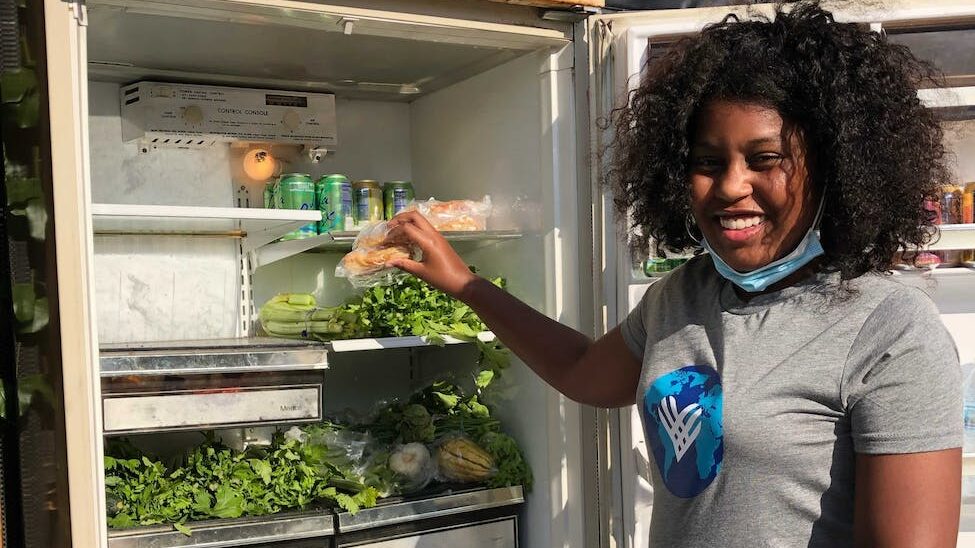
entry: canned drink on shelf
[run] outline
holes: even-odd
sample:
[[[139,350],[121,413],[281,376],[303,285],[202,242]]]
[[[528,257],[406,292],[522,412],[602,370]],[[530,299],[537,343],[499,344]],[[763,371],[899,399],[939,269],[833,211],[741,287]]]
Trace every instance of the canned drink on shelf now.
[[[941,224],[957,224],[962,222],[962,213],[963,191],[962,187],[955,185],[945,185],[942,189],[942,193],[940,203]]]
[[[384,217],[383,196],[383,192],[379,183],[373,180],[360,180],[352,184],[353,194],[353,203],[355,214],[355,219],[356,225],[360,227],[371,222],[382,221]]]
[[[652,257],[645,260],[643,264],[643,270],[645,275],[649,277],[654,277],[663,275],[675,269],[690,259],[685,257],[679,258],[658,258]]]
[[[384,184],[383,189],[383,193],[385,208],[385,217],[387,220],[391,219],[400,212],[406,209],[407,205],[415,199],[415,195],[412,183],[408,181],[391,181]]]
[[[961,219],[961,223],[966,224],[970,224],[975,223],[975,182],[970,182],[964,185],[962,194]],[[975,250],[971,249],[962,252],[961,261],[968,266],[975,266]]]
[[[963,191],[962,187],[955,185],[945,185],[942,189],[940,201],[940,224],[958,224],[962,222],[962,213]],[[959,266],[962,261],[962,251],[957,250],[939,251],[938,254],[942,262],[939,266],[946,267]]]
[[[322,215],[322,220],[318,224],[318,233],[323,234],[335,231],[351,230],[354,223],[352,208],[352,188],[347,176],[339,174],[322,176],[315,185],[315,191],[318,208]]]
[[[263,192],[263,207],[266,209],[275,209],[275,198],[276,186],[277,182],[272,179],[265,184]]]
[[[275,203],[278,209],[311,210],[316,209],[315,186],[309,174],[296,173],[282,174],[277,186],[277,199]],[[309,223],[283,236],[283,240],[303,239],[317,235],[317,228],[316,223]]]

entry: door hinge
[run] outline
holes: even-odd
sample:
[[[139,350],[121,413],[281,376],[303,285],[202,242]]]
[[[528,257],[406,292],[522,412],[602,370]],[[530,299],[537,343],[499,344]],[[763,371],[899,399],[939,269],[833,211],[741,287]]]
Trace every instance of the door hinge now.
[[[80,26],[87,27],[88,23],[87,16],[87,8],[85,4],[85,0],[66,0],[70,4],[70,8],[74,17]]]

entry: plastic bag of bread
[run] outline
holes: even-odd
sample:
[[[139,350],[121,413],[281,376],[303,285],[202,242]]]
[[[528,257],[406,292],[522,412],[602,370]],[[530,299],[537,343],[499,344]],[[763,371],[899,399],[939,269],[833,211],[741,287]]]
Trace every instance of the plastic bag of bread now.
[[[342,258],[336,268],[335,276],[347,278],[354,287],[361,288],[390,285],[406,274],[399,269],[385,266],[387,262],[393,259],[404,258],[420,259],[419,250],[412,246],[401,244],[391,244],[385,241],[388,231],[387,222],[381,221],[367,225],[361,230],[353,243],[353,249]]]
[[[487,221],[491,214],[492,208],[490,197],[486,195],[481,201],[465,200],[439,201],[433,198],[425,201],[412,202],[407,209],[414,209],[420,212],[431,224],[434,228],[441,232],[462,231],[481,231],[486,229]]]

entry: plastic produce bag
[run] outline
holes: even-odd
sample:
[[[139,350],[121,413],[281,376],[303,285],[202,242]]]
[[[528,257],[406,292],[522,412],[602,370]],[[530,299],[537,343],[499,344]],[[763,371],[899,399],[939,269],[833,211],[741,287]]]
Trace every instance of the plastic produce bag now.
[[[427,446],[421,443],[414,442],[395,447],[388,457],[388,468],[396,475],[397,485],[397,491],[402,494],[414,493],[426,487],[436,476],[437,467]]]
[[[396,268],[387,267],[386,263],[392,259],[405,258],[420,259],[419,250],[407,245],[390,245],[385,242],[389,227],[385,221],[368,224],[360,231],[353,244],[353,249],[343,257],[336,268],[335,276],[347,278],[353,286],[360,289],[378,286],[390,285],[407,274]]]
[[[412,202],[406,210],[415,210],[421,213],[437,230],[442,232],[453,231],[482,231],[486,229],[487,221],[491,214],[492,208],[490,196],[485,196],[482,201],[465,200],[439,201],[433,198],[426,201]]]
[[[495,461],[486,450],[468,437],[460,434],[446,436],[436,444],[435,455],[437,466],[437,480],[447,483],[482,483],[491,479],[498,472]]]

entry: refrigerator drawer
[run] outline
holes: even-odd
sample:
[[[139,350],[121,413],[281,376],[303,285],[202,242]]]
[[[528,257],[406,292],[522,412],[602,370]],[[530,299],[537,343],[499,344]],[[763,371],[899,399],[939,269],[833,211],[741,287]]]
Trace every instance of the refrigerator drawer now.
[[[515,516],[491,522],[463,525],[432,531],[427,531],[412,535],[353,544],[347,544],[339,540],[337,548],[353,547],[374,548],[453,548],[457,547],[472,548],[517,548],[517,520]]]
[[[104,428],[106,433],[124,433],[206,427],[264,424],[318,420],[322,418],[322,384],[296,386],[231,388],[170,393],[154,393],[108,397],[103,400]]]
[[[323,417],[323,391],[328,355],[323,347],[306,342],[256,339],[193,341],[102,347],[100,358],[104,433],[111,435],[150,432],[283,424],[320,421]]]
[[[330,546],[334,528],[334,517],[329,511],[323,509],[304,512],[252,518],[242,518],[186,523],[192,534],[186,535],[167,525],[134,528],[109,531],[108,548],[166,548],[170,547],[193,548],[225,548],[247,546],[257,548],[269,547],[294,548],[324,548]]]
[[[489,489],[472,489],[382,502],[374,508],[363,509],[354,515],[344,512],[336,514],[336,547],[404,548],[408,547],[437,548],[459,547],[470,548],[518,548],[518,516],[524,500],[524,493],[520,486]]]

